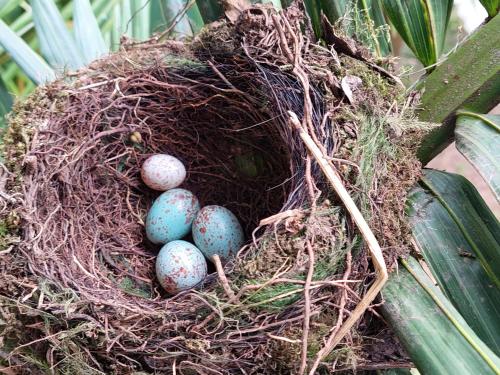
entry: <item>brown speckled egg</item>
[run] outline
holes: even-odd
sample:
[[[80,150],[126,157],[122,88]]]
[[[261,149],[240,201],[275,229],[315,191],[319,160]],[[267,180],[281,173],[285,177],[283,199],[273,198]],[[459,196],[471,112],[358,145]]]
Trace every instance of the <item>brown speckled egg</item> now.
[[[165,154],[156,154],[149,157],[143,164],[141,170],[141,175],[142,179],[147,186],[155,190],[164,191],[174,188],[182,184],[186,176],[186,170],[182,162],[173,156]]]
[[[215,205],[210,205],[202,208],[198,213],[193,223],[192,228],[193,240],[202,253],[209,259],[215,254],[224,259],[231,257],[241,248],[244,243],[244,235],[242,227],[235,215],[231,211],[224,207]]]
[[[163,246],[158,255],[156,261],[156,274],[161,285],[169,294],[174,294],[193,287],[200,283],[207,276],[207,263],[202,253],[195,246],[188,242],[181,240],[175,240]]]

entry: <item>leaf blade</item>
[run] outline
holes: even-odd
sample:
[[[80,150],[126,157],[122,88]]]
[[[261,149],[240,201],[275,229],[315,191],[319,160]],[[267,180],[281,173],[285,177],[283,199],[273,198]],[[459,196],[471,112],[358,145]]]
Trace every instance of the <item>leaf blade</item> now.
[[[457,375],[482,374],[494,374],[499,372],[500,360],[477,336],[438,288],[434,286],[414,258],[409,258],[398,271],[391,274],[388,282],[382,292],[385,302],[382,308],[382,312],[420,372],[424,374],[452,374]]]
[[[137,40],[142,41],[148,39],[150,36],[150,12],[151,4],[150,0],[125,0],[130,1],[131,5],[131,17],[132,37]]]
[[[479,0],[480,2],[486,10],[488,14],[489,17],[491,18],[495,16],[499,13],[500,7],[500,0]]]
[[[500,202],[500,115],[481,115],[469,112],[461,112],[458,116],[455,131],[456,145],[458,150],[467,158],[488,184],[495,196],[498,202]]]
[[[446,209],[459,228],[469,244],[471,249],[496,287],[500,287],[500,233],[499,228],[500,224],[482,200],[473,185],[462,176],[433,170],[425,170],[424,175],[421,179],[421,185],[432,193]],[[483,225],[475,225],[480,222]]]
[[[79,51],[73,38],[66,27],[64,21],[53,0],[32,0],[33,17],[42,53],[51,65],[59,69],[68,67],[72,69],[77,69],[83,66],[85,63]]]
[[[0,76],[0,129],[2,129],[6,126],[6,122],[5,117],[6,115],[10,110],[13,104],[12,97],[8,91],[2,78]]]
[[[414,239],[428,266],[444,293],[478,336],[498,355],[500,354],[500,301],[500,289],[495,287],[477,259],[471,256],[472,250],[461,230],[447,210],[436,197],[417,185],[408,196],[408,212]]]
[[[446,34],[446,31],[453,3],[453,0],[409,0],[403,1],[383,0],[383,6],[388,17],[405,42],[422,64],[427,67],[436,63],[442,51]]]
[[[109,51],[104,41],[103,36],[99,28],[97,20],[92,10],[89,0],[74,0],[74,27],[75,39],[83,58],[84,62],[87,64],[96,59],[108,53]]]
[[[10,54],[12,58],[21,68],[31,80],[38,84],[53,80],[56,76],[55,73],[45,61],[37,54],[19,37],[0,19],[0,43]]]

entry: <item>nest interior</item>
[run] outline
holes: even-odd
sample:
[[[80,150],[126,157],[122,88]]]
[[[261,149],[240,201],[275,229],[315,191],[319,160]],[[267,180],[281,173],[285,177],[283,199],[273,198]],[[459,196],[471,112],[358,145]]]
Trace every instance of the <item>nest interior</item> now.
[[[389,266],[407,249],[407,228],[404,218],[404,200],[420,169],[413,152],[422,131],[410,123],[411,113],[394,79],[387,71],[373,68],[373,62],[340,47],[317,45],[300,31],[307,25],[295,7],[278,16],[266,8],[253,8],[242,13],[236,24],[218,24],[190,43],[136,44],[39,90],[26,101],[17,105],[4,141],[6,199],[2,212],[3,244],[7,250],[0,261],[3,283],[0,289],[4,362],[33,372],[38,365],[68,373],[151,371],[176,369],[182,373],[287,373],[314,362],[325,338],[340,326],[374,278],[361,237],[288,120],[290,110],[303,120],[309,132],[332,161],[375,231]],[[182,159],[189,173],[184,187],[193,191],[203,204],[222,204],[235,212],[244,225],[249,242],[225,268],[226,281],[214,272],[198,288],[169,297],[161,289],[154,276],[154,261],[158,248],[145,240],[143,222],[148,209],[157,194],[141,183],[140,164],[152,153],[170,153]],[[368,312],[334,352],[320,364],[326,370],[409,362],[381,319]],[[352,96],[348,97],[342,89],[341,78],[350,77]],[[313,281],[305,301],[304,282],[310,270]],[[372,348],[384,338],[386,351]]]

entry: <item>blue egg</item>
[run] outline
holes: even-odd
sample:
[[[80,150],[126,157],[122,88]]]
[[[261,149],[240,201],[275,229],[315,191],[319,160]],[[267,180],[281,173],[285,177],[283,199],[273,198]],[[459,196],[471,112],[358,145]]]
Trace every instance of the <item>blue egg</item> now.
[[[224,260],[235,254],[241,248],[244,243],[244,235],[242,227],[235,215],[229,210],[221,206],[212,205],[204,207],[200,210],[193,223],[192,231],[194,242],[204,255],[209,258],[216,254]]]
[[[202,281],[207,276],[207,264],[203,255],[197,247],[190,243],[182,240],[177,240],[168,243],[161,248],[156,260],[156,275],[162,287],[170,294],[174,294],[186,289],[192,288]]]
[[[184,189],[176,188],[167,191],[161,194],[154,202],[146,218],[146,235],[151,242],[158,244],[164,244],[168,242],[180,239],[189,233],[194,219],[200,208],[198,200],[190,191]]]

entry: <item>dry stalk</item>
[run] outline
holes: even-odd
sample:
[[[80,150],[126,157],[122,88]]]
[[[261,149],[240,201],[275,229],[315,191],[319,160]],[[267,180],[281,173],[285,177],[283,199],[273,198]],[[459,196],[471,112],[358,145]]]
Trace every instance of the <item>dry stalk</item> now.
[[[349,331],[358,319],[363,315],[385,284],[388,278],[387,268],[383,256],[382,251],[373,233],[342,182],[341,178],[331,165],[328,158],[321,151],[309,135],[303,128],[300,123],[296,114],[289,111],[290,120],[291,124],[299,133],[306,146],[321,168],[325,175],[344,204],[361,233],[368,246],[369,251],[376,271],[376,279],[365,295],[352,312],[350,317],[344,323],[330,342],[321,349],[310,372],[313,375],[322,359],[327,356]]]

